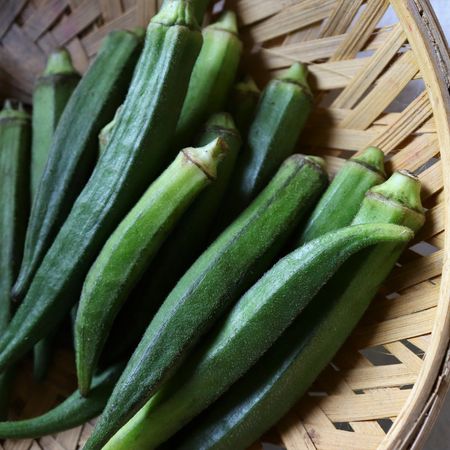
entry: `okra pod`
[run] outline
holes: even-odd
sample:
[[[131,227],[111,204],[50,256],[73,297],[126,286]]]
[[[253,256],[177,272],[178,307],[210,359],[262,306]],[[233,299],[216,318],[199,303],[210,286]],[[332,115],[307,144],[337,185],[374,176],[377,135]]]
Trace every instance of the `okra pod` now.
[[[249,128],[255,117],[257,106],[261,95],[259,88],[251,77],[247,77],[243,81],[236,83],[233,88],[230,96],[230,100],[228,104],[228,109],[235,121],[237,127],[241,133],[242,136],[246,138]]]
[[[239,378],[264,354],[295,318],[308,304],[322,286],[351,255],[369,246],[382,243],[403,243],[409,241],[413,233],[405,227],[383,224],[367,224],[344,228],[324,235],[288,255],[276,264],[238,301],[224,321],[194,353],[191,357],[136,415],[111,439],[103,450],[126,450],[132,448],[136,450],[147,450],[156,448],[196,415],[215,400]]]
[[[20,272],[13,289],[13,297],[20,302],[26,294],[36,272],[59,230],[69,213],[75,201],[88,179],[97,160],[97,140],[100,129],[111,120],[114,112],[124,99],[141,47],[142,40],[133,33],[124,31],[114,31],[107,36],[96,58],[71,96],[58,123],[52,142],[46,166],[42,175],[42,179],[33,201],[33,206],[27,231],[24,255]]]
[[[66,49],[59,49],[51,53],[48,59],[47,65],[42,75],[38,79],[33,94],[32,132],[31,183],[31,188],[32,198],[35,197],[49,154],[55,129],[67,103],[72,93],[75,89],[80,79],[80,76],[73,66],[70,55]]]
[[[76,357],[79,388],[84,397],[89,391],[92,377],[97,365],[100,354],[118,312],[179,219],[195,198],[217,175],[217,166],[226,151],[226,144],[219,138],[205,146],[197,148],[188,148],[179,153],[172,164],[153,182],[144,194],[122,221],[107,241],[90,270],[84,283],[78,310],[75,328]]]
[[[0,341],[0,372],[15,361],[32,346],[56,327],[78,299],[85,276],[107,239],[125,215],[137,201],[149,184],[160,172],[164,165],[188,85],[191,72],[201,46],[201,36],[187,0],[173,0],[154,17],[148,26],[145,47],[135,70],[129,90],[107,148],[98,162],[92,175],[71,209],[70,213],[45,256],[34,277],[26,296]],[[61,164],[67,164],[67,158],[62,158]],[[64,121],[67,108],[58,128]],[[97,142],[98,131],[93,137]]]
[[[314,160],[295,154],[284,163],[272,181],[252,204],[196,261],[173,289],[151,322],[118,383],[85,449],[98,449],[143,406],[164,380],[168,378],[181,360],[188,356],[193,345],[214,323],[225,310],[267,269],[293,229],[311,208],[326,185],[326,176],[321,166]]]
[[[297,240],[296,245],[301,245],[327,232],[349,225],[352,221],[359,209],[366,193],[369,189],[385,181],[384,160],[384,153],[376,147],[369,147],[363,152],[347,161],[338,173],[319,202]]]
[[[252,123],[248,134],[246,146],[238,163],[232,179],[221,219],[222,225],[226,226],[250,203],[269,181],[284,160],[293,152],[301,132],[312,109],[312,96],[307,83],[307,71],[306,66],[296,63],[279,78],[271,81],[263,91],[257,110],[255,118]]]
[[[8,325],[11,315],[11,289],[18,272],[22,256],[29,210],[30,196],[30,181],[29,177],[30,159],[30,145],[31,135],[29,115],[25,112],[20,104],[17,109],[13,107],[8,100],[0,114],[0,232],[1,240],[0,263],[0,336]],[[6,372],[0,374],[0,416],[5,415],[12,381],[12,368]]]
[[[242,141],[230,115],[226,113],[219,113],[213,115],[207,123],[197,145],[202,146],[217,138],[222,138],[228,147],[225,159],[219,164],[217,180],[205,189],[189,208],[161,248],[155,261],[147,270],[115,322],[106,345],[105,358],[121,356],[130,348],[135,348],[152,318],[170,291],[185,272],[206,247],[210,227],[218,211],[233,170]],[[133,328],[128,327],[132,322]]]
[[[216,22],[203,29],[203,45],[196,63],[194,67],[187,94],[177,126],[174,141],[174,148],[182,148],[191,144],[195,134],[212,113],[221,111],[224,107],[236,76],[242,50],[242,44],[238,37],[237,20],[234,12],[226,11]]]
[[[40,416],[29,419],[17,421],[0,422],[0,438],[5,439],[16,439],[37,438],[42,436],[49,435],[68,430],[81,425],[94,418],[101,413],[114,386],[125,364],[121,363],[107,369],[100,374],[94,377],[93,382],[92,389],[88,398],[83,397],[77,390],[60,404],[54,408]]]
[[[245,449],[284,415],[306,391],[321,371],[329,362],[361,318],[380,285],[392,269],[406,243],[396,245],[389,243],[368,249],[349,259],[323,288],[315,299],[254,367],[215,403],[169,443],[169,448],[187,450],[207,450]],[[420,182],[408,173],[402,172],[395,174],[385,183],[368,192],[353,223],[390,223],[406,226],[416,233],[424,223],[424,215],[420,200]]]

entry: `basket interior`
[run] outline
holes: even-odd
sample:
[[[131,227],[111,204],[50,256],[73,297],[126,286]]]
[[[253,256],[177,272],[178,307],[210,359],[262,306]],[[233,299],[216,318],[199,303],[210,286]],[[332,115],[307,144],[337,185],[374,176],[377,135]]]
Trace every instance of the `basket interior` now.
[[[262,86],[267,80],[296,61],[308,62],[316,101],[316,108],[298,147],[299,152],[317,154],[325,157],[330,174],[334,174],[348,157],[370,145],[379,146],[386,154],[388,171],[407,169],[418,175],[423,183],[423,201],[427,211],[427,223],[377,296],[361,323],[333,361],[317,380],[309,393],[263,440],[291,449],[375,449],[382,443],[410,395],[424,364],[424,357],[433,339],[432,331],[436,318],[443,258],[444,233],[443,178],[437,134],[431,106],[414,52],[407,40],[403,25],[398,23],[389,0],[237,0],[226,3],[238,12],[246,48],[244,66]],[[145,25],[158,7],[157,0],[10,0],[0,13],[0,96],[17,98],[29,103],[34,79],[44,66],[46,54],[55,46],[67,46],[77,67],[83,73],[97,51],[101,39],[112,29]],[[34,415],[47,409],[70,393],[75,385],[73,354],[60,350],[48,379],[41,387],[32,383],[29,370],[19,370],[13,412],[14,418]],[[86,424],[76,429],[36,441],[4,442],[4,449],[73,449],[81,447],[93,424]],[[218,2],[213,11],[218,12],[225,2]]]

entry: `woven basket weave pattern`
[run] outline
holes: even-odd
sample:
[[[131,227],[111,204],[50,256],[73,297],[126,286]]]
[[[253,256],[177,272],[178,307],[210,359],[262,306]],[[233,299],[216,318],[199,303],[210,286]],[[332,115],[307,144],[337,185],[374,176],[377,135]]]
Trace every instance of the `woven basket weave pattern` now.
[[[444,234],[446,219],[444,175],[449,170],[445,151],[450,152],[448,108],[444,82],[448,82],[448,58],[426,0],[235,0],[226,3],[238,13],[247,52],[243,66],[261,83],[296,61],[308,62],[316,98],[316,108],[301,142],[300,152],[318,154],[326,159],[330,173],[335,173],[349,156],[369,145],[379,146],[387,155],[389,171],[407,169],[418,174],[424,187],[423,202],[427,209],[427,223],[414,243],[427,242],[426,253],[414,246],[407,251],[356,330],[328,368],[318,378],[310,392],[264,439],[291,449],[348,449],[406,448],[406,443],[419,442],[426,412],[438,405],[446,380],[446,366],[441,365],[448,342],[448,278],[441,279],[444,261]],[[84,72],[103,38],[111,30],[146,25],[161,3],[155,0],[4,0],[0,13],[0,97],[13,97],[29,103],[35,77],[43,70],[48,51],[59,46],[67,46],[78,70]],[[72,354],[60,351],[47,381],[41,386],[32,385],[29,363],[19,372],[13,417],[34,415],[47,409],[69,394],[76,387]],[[8,441],[3,444],[4,449],[75,449],[82,445],[92,429],[92,422],[75,429],[37,440]],[[420,85],[418,96],[404,108],[393,107],[397,99],[412,82]],[[390,6],[400,19],[395,25],[380,27],[379,22]],[[380,362],[379,354],[390,355]]]

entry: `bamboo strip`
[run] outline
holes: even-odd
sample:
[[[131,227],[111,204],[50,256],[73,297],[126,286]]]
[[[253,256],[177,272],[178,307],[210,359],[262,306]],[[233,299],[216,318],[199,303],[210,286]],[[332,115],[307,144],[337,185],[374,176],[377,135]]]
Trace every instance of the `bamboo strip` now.
[[[309,25],[309,26],[296,31],[291,33],[287,35],[283,42],[283,46],[295,43],[305,42],[317,39],[321,25],[319,21],[318,23]]]
[[[96,31],[89,34],[81,40],[83,46],[89,58],[92,57],[97,53],[102,41],[107,34],[114,30],[123,29],[130,29],[134,27],[136,23],[136,15],[139,15],[139,12],[136,7],[127,10],[127,11],[115,19],[107,23]]]
[[[416,60],[412,51],[408,51],[401,56],[380,79],[373,89],[352,111],[340,124],[341,128],[367,129],[370,125],[398,95],[418,71]]]
[[[303,62],[308,62],[330,57],[344,40],[346,35],[339,35],[292,43],[288,45],[278,46],[267,48],[262,48],[261,51],[262,62],[267,69],[275,69],[289,66],[294,62],[302,61]],[[373,35],[373,39],[368,44],[366,50],[375,50],[381,47],[385,42],[389,35],[388,29],[384,29]],[[365,62],[368,62],[370,58],[365,58]]]
[[[89,58],[83,46],[78,38],[75,38],[66,44],[66,47],[70,53],[74,67],[81,73],[83,73],[86,71],[89,64]]]
[[[5,450],[28,450],[34,441],[31,439],[25,439],[24,440],[16,441],[7,440],[4,445]]]
[[[136,23],[140,26],[146,28],[151,18],[156,14],[157,10],[157,5],[156,0],[137,0],[136,9]]]
[[[97,1],[86,0],[76,8],[68,17],[53,28],[53,33],[59,45],[64,45],[93,22],[100,16],[101,12],[99,5]]]
[[[398,390],[390,389],[377,391],[355,396],[330,396],[320,399],[319,404],[330,419],[334,422],[360,421],[378,419],[396,416],[410,394],[410,390]]]
[[[27,34],[31,40],[36,41],[60,16],[64,11],[67,6],[67,0],[49,0],[38,10],[27,19],[22,27],[23,32]]]
[[[53,35],[51,31],[48,31],[43,34],[36,42],[36,43],[43,52],[47,55],[51,53],[58,45],[56,40]]]
[[[404,43],[406,38],[400,25],[396,25],[390,33],[382,46],[380,46],[373,56],[369,58],[368,63],[355,76],[352,81],[339,95],[332,104],[332,108],[352,108],[375,81]]]
[[[332,125],[336,126],[338,122],[342,121],[350,112],[350,109],[334,108],[317,108],[312,114],[311,122],[313,125],[319,121],[326,119],[325,120]],[[396,112],[391,112],[389,113],[384,113],[375,120],[369,130],[377,131],[382,130],[389,126],[393,126],[394,122],[398,121],[402,113]],[[436,128],[432,117],[411,134],[436,133]]]
[[[336,157],[334,156],[324,155],[322,156],[325,160],[327,172],[333,178],[336,174],[342,167],[345,163],[346,160],[342,158]]]
[[[394,364],[396,365],[375,366],[368,368],[360,368],[352,369],[344,373],[343,376],[352,389],[358,390],[379,388],[386,387],[398,387],[414,383],[417,377],[417,373],[412,371],[408,368],[401,364]]]
[[[364,434],[373,435],[380,435],[384,436],[385,435],[384,431],[377,422],[366,421],[362,421],[358,422],[350,422],[351,427],[353,428],[355,432],[364,433]]]
[[[344,449],[349,450],[372,450],[378,446],[382,440],[384,436],[371,435],[360,433],[339,430],[335,430],[330,432],[324,433],[319,430],[312,428],[310,432],[315,445],[318,450],[340,450]],[[304,427],[309,427],[306,423]],[[295,450],[294,446],[291,450]]]
[[[374,132],[370,130],[363,130],[340,128],[332,128],[334,129],[323,130],[319,133],[317,129],[308,130],[306,134],[303,136],[302,140],[309,145],[334,149],[359,150],[366,148],[371,141],[375,140],[379,132]]]
[[[406,169],[413,172],[423,166],[428,161],[439,153],[437,138],[435,134],[425,134],[415,138],[412,142],[393,156],[389,162],[389,167],[392,171],[402,169]],[[380,146],[384,152],[386,147]]]
[[[432,109],[429,101],[427,92],[423,91],[415,100],[411,102],[408,106],[400,115],[397,121],[388,128],[385,132],[372,142],[372,145],[380,147],[387,153],[391,151],[404,140],[427,120],[432,116]]]
[[[350,59],[356,57],[357,53],[363,48],[379,21],[386,11],[389,5],[389,0],[367,0],[366,7],[354,26],[346,36],[345,40],[336,51],[330,60],[339,60]]]
[[[55,439],[62,445],[64,449],[74,449],[77,447],[81,434],[83,426],[81,426],[62,432],[56,434]]]
[[[249,25],[278,13],[292,4],[294,4],[299,0],[280,0],[276,1],[270,0],[240,0],[238,1],[234,0],[234,8],[238,14],[239,20],[242,25]]]
[[[408,339],[422,335],[427,334],[431,332],[436,314],[436,308],[432,308],[423,311],[389,320],[372,325],[365,325],[364,328],[359,327],[356,331],[351,339],[353,344],[359,348],[373,347],[393,342],[404,339]]]
[[[40,443],[43,448],[47,450],[66,450],[61,444],[56,441],[53,437],[49,436],[46,436],[40,439]]]
[[[24,7],[27,1],[28,0],[4,0],[2,6],[2,13],[0,16],[0,39],[1,39]]]
[[[346,32],[361,6],[364,0],[339,0],[329,17],[324,21],[319,34],[322,37],[332,36],[342,34]]]
[[[99,0],[100,7],[104,21],[108,22],[118,17],[123,13],[122,8],[120,0]]]
[[[299,2],[282,10],[282,11],[266,20],[253,26],[249,31],[255,42],[264,42],[283,35],[319,21],[327,17],[331,11],[335,4],[336,0],[321,0],[318,4],[317,0],[300,0]]]
[[[316,448],[303,424],[295,413],[291,411],[277,424],[277,429],[283,442],[287,449],[310,450],[316,450]]]
[[[437,192],[442,189],[443,185],[442,162],[438,161],[432,165],[421,173],[419,174],[419,178],[422,184],[423,190],[423,198],[425,199],[429,197]]]
[[[425,224],[423,228],[420,232],[418,236],[418,240],[425,240],[431,237],[444,230],[445,224],[445,204],[442,202],[437,205],[426,212],[426,220]]]
[[[382,321],[389,320],[422,311],[436,306],[438,301],[438,296],[440,287],[439,284],[434,284],[427,281],[414,286],[410,289],[402,294],[399,298],[393,299],[383,299],[372,303],[370,311],[367,315],[370,321]]]
[[[401,342],[394,342],[392,343],[386,344],[386,347],[390,353],[394,355],[400,362],[410,370],[417,374],[419,373],[422,368],[423,363],[422,359],[417,356],[410,350]]]
[[[443,259],[444,256],[443,251],[438,251],[428,256],[423,256],[395,270],[388,280],[388,286],[397,291],[413,286],[419,283],[437,276],[441,273],[442,269]]]

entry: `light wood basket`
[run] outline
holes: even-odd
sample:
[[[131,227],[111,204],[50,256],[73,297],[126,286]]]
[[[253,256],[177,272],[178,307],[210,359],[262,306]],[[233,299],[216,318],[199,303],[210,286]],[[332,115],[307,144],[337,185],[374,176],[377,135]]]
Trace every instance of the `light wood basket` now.
[[[226,4],[238,12],[247,49],[245,67],[261,82],[296,61],[308,62],[317,101],[316,110],[301,143],[300,151],[319,154],[326,158],[330,172],[334,173],[348,156],[370,144],[380,146],[387,155],[389,170],[408,169],[418,174],[424,186],[423,200],[427,210],[427,224],[414,243],[429,243],[409,249],[360,324],[333,362],[321,375],[309,393],[261,442],[276,443],[289,449],[356,450],[420,448],[439,411],[449,383],[449,310],[450,304],[447,226],[449,218],[450,162],[450,62],[445,40],[428,0],[236,0]],[[2,0],[0,11],[0,97],[13,97],[29,103],[34,80],[44,67],[46,55],[55,46],[66,46],[71,53],[76,67],[84,73],[105,34],[114,29],[145,25],[158,8],[158,0]],[[12,414],[13,418],[33,416],[49,408],[69,394],[75,387],[73,354],[60,350],[47,382],[40,385],[32,384],[29,362],[19,371]],[[7,441],[2,444],[4,449],[38,449],[71,450],[81,447],[92,429],[92,422],[75,429],[37,440]],[[418,95],[404,108],[398,101],[413,82]],[[388,8],[393,8],[398,21],[389,27],[379,25]]]

